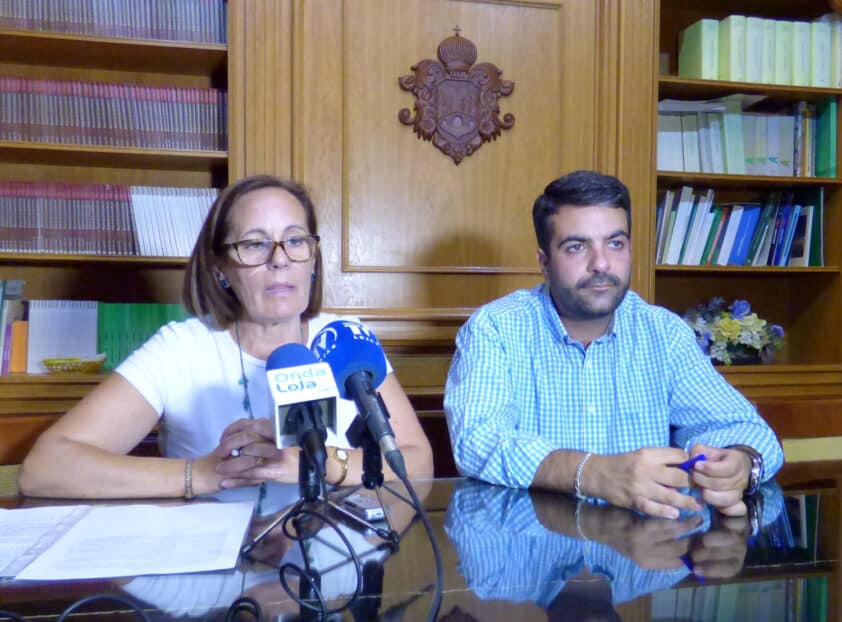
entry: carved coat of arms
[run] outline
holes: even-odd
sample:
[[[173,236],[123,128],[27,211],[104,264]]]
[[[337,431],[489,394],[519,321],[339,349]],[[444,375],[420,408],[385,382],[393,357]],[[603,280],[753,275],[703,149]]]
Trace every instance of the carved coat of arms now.
[[[401,124],[412,125],[419,138],[430,141],[458,165],[463,158],[471,155],[485,142],[495,140],[502,130],[514,127],[514,114],[506,113],[501,120],[498,98],[512,94],[514,82],[501,79],[502,71],[491,63],[474,64],[477,58],[477,47],[468,39],[460,36],[457,28],[456,34],[439,43],[437,52],[440,62],[430,59],[423,60],[412,66],[414,73],[399,77],[399,85],[403,90],[412,92],[416,97],[414,117],[408,108],[401,109],[398,115]]]

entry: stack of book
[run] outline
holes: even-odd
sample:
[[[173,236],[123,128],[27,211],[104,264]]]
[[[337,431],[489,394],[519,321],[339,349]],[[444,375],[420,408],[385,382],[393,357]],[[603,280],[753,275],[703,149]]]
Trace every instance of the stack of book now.
[[[157,303],[111,303],[99,302],[97,308],[97,352],[107,354],[104,370],[112,370],[122,362],[125,358],[146,341],[162,326],[169,322],[187,319],[189,315],[181,305]]]
[[[0,353],[2,353],[2,362],[0,366],[0,375],[26,371],[26,339],[28,327],[26,320],[26,305],[23,299],[24,281],[15,279],[0,279]]]
[[[219,191],[211,188],[168,188],[118,185],[0,181],[0,252],[186,257],[191,253],[202,224]]]
[[[226,111],[226,93],[214,88],[191,88],[35,79],[23,77],[0,76],[0,140],[183,150],[223,150],[227,148]]]
[[[671,265],[733,265],[793,267],[823,266],[823,224],[824,196],[822,188],[790,192],[771,192],[762,203],[714,203],[714,190],[700,190],[686,185],[676,189],[667,189],[659,199],[656,224],[656,263]]]
[[[17,373],[43,374],[49,371],[43,363],[44,359],[78,358],[91,359],[106,354],[104,371],[112,370],[153,335],[160,327],[171,321],[183,320],[190,316],[181,305],[157,303],[111,303],[91,301],[51,300],[22,300],[23,282],[0,280],[0,290],[3,294],[3,322],[6,327],[5,338],[0,345],[11,364],[3,367],[2,374]]]
[[[785,85],[842,88],[842,16],[830,12],[812,22],[771,19],[733,14],[721,20],[706,18],[694,23],[680,33],[678,65],[678,75],[690,78]]]
[[[712,101],[686,101],[664,100],[659,104],[657,154],[657,169],[663,171],[811,177],[837,177],[837,100],[833,96],[814,104],[803,100],[775,111],[745,111],[742,107],[755,103],[754,97],[735,95]]]
[[[0,28],[21,29],[112,37],[218,43],[226,42],[226,0],[104,0],[18,0],[0,2]]]

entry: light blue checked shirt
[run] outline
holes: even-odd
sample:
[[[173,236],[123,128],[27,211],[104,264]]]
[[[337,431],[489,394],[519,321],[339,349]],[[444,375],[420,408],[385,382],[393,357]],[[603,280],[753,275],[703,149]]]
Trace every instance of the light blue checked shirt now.
[[[507,486],[529,488],[541,461],[554,450],[565,449],[617,455],[644,447],[676,445],[686,450],[697,443],[720,447],[746,444],[763,454],[765,481],[783,464],[783,453],[776,436],[750,403],[718,373],[696,343],[693,332],[680,317],[666,309],[648,304],[630,290],[616,311],[610,330],[586,348],[568,336],[544,284],[530,290],[519,290],[479,308],[457,334],[456,351],[447,379],[444,403],[456,465],[464,475]]]

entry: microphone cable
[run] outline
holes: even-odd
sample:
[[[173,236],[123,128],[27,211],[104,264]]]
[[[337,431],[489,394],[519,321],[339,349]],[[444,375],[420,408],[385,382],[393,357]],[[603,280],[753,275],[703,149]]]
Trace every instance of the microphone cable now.
[[[443,565],[439,545],[428,516],[414,488],[407,477],[403,475],[400,479],[409,493],[412,500],[412,504],[418,512],[429,538],[434,557],[435,565],[435,582],[432,602],[430,606],[426,620],[429,622],[434,622],[437,620],[441,604],[443,593]]]
[[[288,538],[299,543],[304,561],[304,569],[290,562],[282,564],[278,569],[279,581],[287,595],[301,607],[312,612],[318,612],[321,619],[326,619],[330,615],[343,611],[351,605],[361,592],[363,571],[361,562],[351,543],[336,523],[325,514],[304,508],[301,508],[287,516],[281,524],[284,535]],[[349,600],[340,607],[329,609],[319,587],[319,573],[311,568],[307,553],[304,547],[304,542],[314,536],[308,534],[302,535],[303,529],[298,528],[302,520],[308,516],[317,519],[331,528],[338,536],[345,548],[354,566],[355,574],[355,585],[353,594]],[[294,571],[298,576],[300,581],[304,581],[309,587],[318,602],[318,607],[307,602],[290,587],[287,578],[288,571]],[[289,525],[293,522],[297,523],[295,533],[290,532]]]

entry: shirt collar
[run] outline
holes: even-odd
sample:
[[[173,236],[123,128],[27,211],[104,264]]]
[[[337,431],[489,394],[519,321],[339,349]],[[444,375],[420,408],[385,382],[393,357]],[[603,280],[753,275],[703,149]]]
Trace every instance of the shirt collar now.
[[[543,309],[549,326],[554,338],[558,341],[568,345],[579,343],[571,337],[562,322],[552,299],[546,282],[538,286],[537,290],[542,302]],[[622,317],[625,313],[625,309],[628,305],[629,295],[628,291],[623,300],[614,313],[608,327],[604,333],[595,339],[593,343],[598,343],[617,338],[618,327],[624,324]]]

